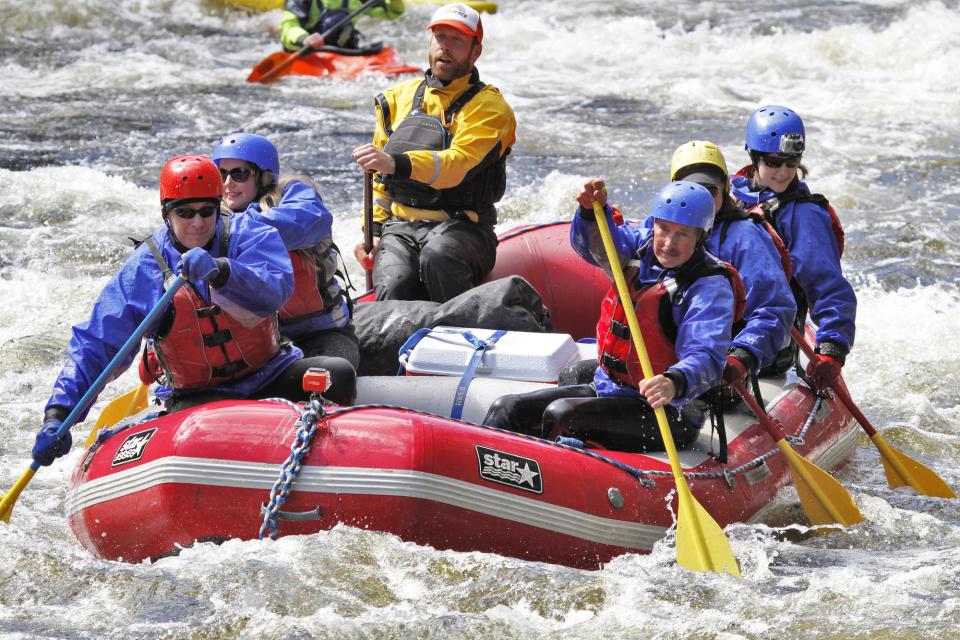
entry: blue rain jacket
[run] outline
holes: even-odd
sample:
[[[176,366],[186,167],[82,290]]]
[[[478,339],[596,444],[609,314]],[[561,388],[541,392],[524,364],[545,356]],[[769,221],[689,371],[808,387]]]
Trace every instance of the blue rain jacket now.
[[[294,180],[284,186],[280,201],[276,206],[263,211],[258,201],[249,205],[244,214],[272,227],[279,232],[288,251],[307,249],[319,257],[318,267],[323,271],[321,277],[326,284],[328,294],[333,298],[343,290],[341,284],[335,276],[339,255],[333,246],[332,235],[333,216],[326,207],[319,193],[309,184]],[[337,306],[329,311],[281,325],[281,334],[294,339],[325,330],[347,327],[351,318],[345,294]]]
[[[790,253],[794,279],[804,293],[809,307],[809,315],[817,326],[816,337],[817,344],[826,341],[834,342],[848,351],[854,344],[857,301],[853,288],[843,275],[838,247],[829,213],[816,203],[791,201],[781,205],[770,218]],[[776,197],[776,193],[768,189],[752,192],[749,179],[744,176],[736,176],[732,181],[732,194],[748,207]],[[807,194],[811,193],[804,181],[796,180],[787,192],[798,189]]]
[[[676,398],[670,403],[680,408],[720,383],[731,338],[734,307],[732,287],[725,277],[705,277],[693,281],[680,303],[672,305],[672,317],[678,328],[675,346],[678,362],[667,370],[682,373],[687,387],[682,395]],[[605,213],[622,266],[628,265],[638,269],[632,285],[641,288],[673,276],[674,270],[663,270],[650,250],[639,256],[639,249],[653,236],[652,228],[626,224],[619,226],[613,223],[611,209],[607,205]],[[571,245],[583,259],[612,275],[596,222],[580,217],[579,208],[571,226]],[[636,389],[609,378],[602,367],[598,367],[594,379],[594,385],[599,396],[625,396],[640,397]]]
[[[760,367],[772,364],[779,350],[789,343],[789,332],[797,310],[795,299],[783,272],[780,254],[768,233],[759,225],[748,219],[727,219],[715,224],[707,239],[706,248],[710,253],[734,266],[738,271],[745,287],[746,299],[743,319],[745,326],[733,339],[731,347],[743,347],[753,355]]]
[[[46,407],[61,407],[69,411],[73,409],[90,386],[161,298],[165,290],[162,271],[145,243],[141,243],[102,290],[87,321],[74,326],[67,350],[68,360],[54,383],[53,392]],[[218,221],[215,237],[208,250],[215,258],[226,257],[229,263],[230,275],[224,286],[212,290],[203,279],[193,284],[204,300],[217,304],[235,314],[248,312],[262,319],[274,314],[291,294],[293,287],[293,270],[287,252],[278,233],[271,227],[261,224],[251,216],[229,216],[228,256],[219,256],[221,228]],[[248,396],[274,379],[284,370],[304,354],[297,348],[281,348],[280,352],[261,370],[239,381],[211,388],[240,398]],[[175,270],[182,256],[173,245],[167,227],[162,227],[152,235],[170,268]],[[135,350],[115,371],[111,381],[128,368],[137,354]],[[144,336],[154,339],[157,330],[170,316],[164,315]],[[171,390],[162,388],[157,393],[158,397],[170,396]],[[84,419],[86,411],[78,417],[78,422]]]

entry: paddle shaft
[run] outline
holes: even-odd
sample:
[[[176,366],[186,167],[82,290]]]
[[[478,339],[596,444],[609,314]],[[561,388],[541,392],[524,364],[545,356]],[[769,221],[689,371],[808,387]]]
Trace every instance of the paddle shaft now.
[[[268,82],[274,78],[300,58],[314,51],[313,47],[304,46],[286,60],[264,74],[255,81],[263,83]],[[359,8],[346,16],[321,34],[325,40],[335,32],[350,21],[376,4],[382,4],[385,0],[368,0]]]
[[[373,247],[373,173],[364,171],[363,194],[363,204],[364,252],[369,255]],[[367,291],[373,289],[373,285],[372,264],[369,268],[365,268]]]
[[[108,380],[119,364],[131,354],[139,346],[141,339],[154,322],[165,310],[167,304],[186,281],[179,275],[153,308],[138,326],[82,397],[78,403],[68,415],[57,431],[57,436],[60,437],[70,429],[80,415],[86,411],[106,384]],[[40,464],[34,459],[29,466],[35,471],[39,469]]]

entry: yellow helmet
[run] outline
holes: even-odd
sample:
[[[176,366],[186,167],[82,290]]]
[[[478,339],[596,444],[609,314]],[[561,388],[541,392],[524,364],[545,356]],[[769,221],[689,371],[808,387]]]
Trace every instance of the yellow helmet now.
[[[701,140],[694,140],[678,147],[673,155],[671,166],[670,180],[674,182],[682,169],[695,165],[708,165],[718,168],[722,171],[725,181],[729,181],[729,175],[723,155],[717,145],[713,142]]]

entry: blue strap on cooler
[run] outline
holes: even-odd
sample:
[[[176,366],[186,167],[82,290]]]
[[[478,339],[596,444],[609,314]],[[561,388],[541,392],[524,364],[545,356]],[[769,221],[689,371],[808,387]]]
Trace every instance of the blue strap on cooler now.
[[[498,330],[485,340],[481,340],[468,331],[462,332],[462,336],[474,347],[474,351],[468,364],[461,377],[456,390],[454,401],[451,411],[451,418],[460,420],[465,402],[468,388],[474,377],[475,372],[481,361],[486,350],[494,345],[508,331],[504,330]]]
[[[400,348],[398,354],[401,358],[405,355],[409,356],[409,355],[419,342],[433,330],[429,327],[425,327],[418,330],[408,338]],[[401,364],[396,375],[400,376],[404,375],[404,370],[405,368],[401,359]]]

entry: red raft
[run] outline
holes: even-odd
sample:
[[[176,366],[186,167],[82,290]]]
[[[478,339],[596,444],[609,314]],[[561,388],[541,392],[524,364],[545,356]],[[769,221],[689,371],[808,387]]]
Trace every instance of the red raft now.
[[[341,524],[394,534],[406,540],[440,549],[487,552],[593,570],[621,554],[648,552],[673,524],[677,496],[666,455],[610,451],[598,445],[583,450],[475,425],[498,395],[543,387],[544,383],[500,379],[490,372],[469,385],[460,421],[448,417],[458,389],[458,377],[429,376],[360,378],[357,407],[328,407],[280,515],[280,535],[311,534]],[[164,556],[197,541],[258,538],[268,497],[295,440],[300,412],[291,405],[268,401],[224,401],[161,417],[135,416],[89,450],[74,473],[66,502],[70,525],[81,544],[99,557],[133,562]],[[706,425],[694,447],[679,453],[692,493],[721,526],[758,519],[789,479],[789,467],[767,432],[746,412],[725,414],[730,453],[726,466],[717,462],[718,438]],[[577,337],[591,332],[601,296],[610,283],[599,270],[588,267],[569,249],[567,224],[524,227],[504,235],[499,248],[497,272],[524,274],[553,306],[556,327]],[[769,412],[793,435],[802,436],[793,449],[827,471],[843,466],[856,448],[858,428],[850,414],[835,400],[817,398],[807,387],[765,378],[760,385]]]

